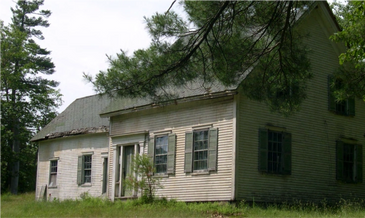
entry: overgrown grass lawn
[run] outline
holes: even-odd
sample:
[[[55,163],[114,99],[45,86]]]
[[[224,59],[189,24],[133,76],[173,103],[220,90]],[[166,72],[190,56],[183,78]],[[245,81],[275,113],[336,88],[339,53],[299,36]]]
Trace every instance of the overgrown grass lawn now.
[[[250,206],[243,202],[236,205],[225,203],[188,203],[163,200],[157,200],[152,203],[144,203],[140,200],[128,201],[119,201],[111,202],[104,199],[87,197],[82,200],[71,200],[47,202],[38,202],[34,200],[34,193],[28,193],[15,196],[8,194],[1,195],[1,217],[100,217],[360,217],[365,218],[365,204],[363,200],[359,201],[340,201],[337,205],[327,206],[324,202],[320,206],[312,204],[303,204],[299,202],[291,205],[287,204],[263,206]]]

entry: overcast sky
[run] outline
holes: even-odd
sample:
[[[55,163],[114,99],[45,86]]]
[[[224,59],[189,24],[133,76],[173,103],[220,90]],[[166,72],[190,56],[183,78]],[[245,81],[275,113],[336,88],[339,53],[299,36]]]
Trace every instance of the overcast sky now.
[[[60,82],[60,86],[58,87],[63,95],[63,105],[57,110],[61,112],[76,99],[82,97],[95,94],[92,85],[86,82],[83,78],[83,72],[88,74],[95,75],[101,70],[106,70],[108,66],[106,55],[114,55],[122,49],[126,51],[131,55],[135,50],[148,47],[150,43],[150,38],[145,28],[145,24],[143,16],[149,17],[157,12],[166,12],[174,0],[83,0],[45,0],[44,5],[40,8],[49,10],[53,13],[49,18],[50,27],[41,29],[45,38],[40,44],[52,52],[50,56],[56,67],[56,71],[50,78]],[[0,0],[0,20],[4,21],[5,26],[11,21],[12,14],[10,8],[15,8],[15,0]],[[176,11],[181,11],[182,7],[177,3],[172,7]]]

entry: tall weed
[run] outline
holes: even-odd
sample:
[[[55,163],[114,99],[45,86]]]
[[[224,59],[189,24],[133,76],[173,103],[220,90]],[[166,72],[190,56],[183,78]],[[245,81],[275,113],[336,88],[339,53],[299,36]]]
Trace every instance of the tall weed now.
[[[152,201],[147,201],[142,198],[133,200],[121,201],[117,200],[113,202],[105,198],[100,198],[92,197],[87,194],[83,195],[81,199],[75,200],[66,200],[62,201],[56,200],[49,202],[35,201],[34,193],[29,193],[16,196],[9,194],[3,194],[1,197],[1,217],[365,217],[365,203],[363,199],[355,199],[351,201],[343,199],[336,204],[328,204],[325,199],[319,204],[297,201],[288,203],[286,202],[279,204],[256,204],[253,206],[243,201],[233,204],[226,202],[188,203],[171,200],[164,198],[156,198]]]

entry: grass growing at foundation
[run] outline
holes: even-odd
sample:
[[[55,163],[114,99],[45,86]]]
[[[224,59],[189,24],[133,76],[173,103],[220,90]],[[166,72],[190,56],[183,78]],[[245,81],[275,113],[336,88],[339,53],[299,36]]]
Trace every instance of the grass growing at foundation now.
[[[320,206],[313,204],[297,202],[293,204],[283,204],[277,205],[273,204],[267,205],[259,205],[250,206],[242,201],[236,205],[225,203],[188,203],[173,201],[168,201],[164,199],[156,200],[151,203],[147,203],[140,199],[132,201],[115,201],[114,203],[104,199],[98,198],[86,197],[81,200],[71,200],[47,202],[38,202],[34,200],[34,193],[28,193],[15,196],[4,193],[1,197],[1,217],[100,217],[365,217],[365,204],[364,200],[348,201],[341,200],[337,205],[328,206],[324,201]]]

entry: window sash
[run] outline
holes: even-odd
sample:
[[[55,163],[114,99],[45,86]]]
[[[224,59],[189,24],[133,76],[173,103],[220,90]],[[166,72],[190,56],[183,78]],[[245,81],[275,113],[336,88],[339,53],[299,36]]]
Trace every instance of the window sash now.
[[[53,173],[57,174],[57,164],[58,166],[57,160],[52,160],[50,164],[50,172]]]
[[[56,186],[57,184],[57,169],[58,161],[56,160],[51,160],[50,163],[50,171],[49,186]]]
[[[273,173],[281,173],[282,169],[283,155],[283,134],[280,132],[268,131],[268,172]]]
[[[280,131],[275,131],[268,129],[263,129],[259,128],[259,138],[258,161],[258,170],[262,172],[275,174],[279,174],[290,175],[291,173],[291,134],[286,132]]]
[[[91,177],[92,161],[92,155],[84,155],[83,158],[84,175],[84,181],[82,182],[87,183],[91,183]]]
[[[167,171],[167,163],[168,145],[168,135],[162,135],[164,136],[159,136],[155,137],[155,161],[156,173],[166,173]]]
[[[343,146],[343,178],[348,181],[355,182],[356,178],[356,158],[355,145],[353,144],[348,144],[344,143]]]
[[[208,155],[209,133],[208,129],[203,129],[205,130],[195,130],[193,133],[193,170],[207,170],[208,168]]]

